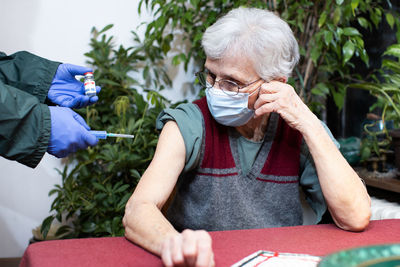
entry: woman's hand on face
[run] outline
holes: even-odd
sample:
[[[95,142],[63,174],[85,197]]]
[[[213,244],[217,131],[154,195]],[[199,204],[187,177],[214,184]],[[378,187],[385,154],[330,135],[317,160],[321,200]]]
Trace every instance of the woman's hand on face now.
[[[186,229],[181,233],[169,237],[163,242],[161,257],[164,265],[168,267],[177,266],[185,266],[208,267],[215,267],[211,236],[206,231],[202,230],[193,231],[193,230]]]
[[[310,116],[314,116],[307,106],[303,102],[297,94],[292,86],[282,82],[276,81],[272,81],[261,85],[259,97],[254,104],[255,113],[255,117],[258,117],[264,114],[274,112],[278,113],[291,127],[300,131],[304,130],[303,127],[306,127],[307,120]]]

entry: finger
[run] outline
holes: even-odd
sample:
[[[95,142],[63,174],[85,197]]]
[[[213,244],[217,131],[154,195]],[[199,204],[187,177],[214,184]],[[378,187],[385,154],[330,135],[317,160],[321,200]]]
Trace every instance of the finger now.
[[[194,232],[190,230],[185,230],[182,232],[183,244],[183,253],[186,265],[189,266],[195,266],[197,255],[196,237],[193,235]]]
[[[83,75],[87,72],[92,72],[94,71],[90,68],[82,66],[70,64],[65,64],[69,73],[74,76],[77,75]]]
[[[83,95],[78,95],[80,96],[75,96],[73,100],[72,101],[72,105],[71,103],[70,108],[82,108],[88,105],[90,100],[89,96]]]
[[[99,94],[101,90],[101,87],[100,86],[96,86],[96,93]]]
[[[73,116],[75,120],[87,130],[88,130],[89,132],[90,128],[86,123],[84,119],[78,114],[77,113],[71,110],[71,112],[73,112]]]
[[[169,238],[167,238],[162,245],[161,256],[162,261],[165,266],[168,267],[172,267],[173,265],[171,255],[171,239]]]
[[[99,98],[97,97],[99,96],[92,96],[91,98],[90,96],[89,104],[93,104],[97,102]]]
[[[276,102],[272,102],[270,103],[266,103],[256,109],[255,110],[255,117],[257,117],[261,115],[273,112],[277,112],[277,106]]]
[[[68,98],[68,101],[64,101],[63,104],[63,106],[70,108],[80,108],[81,104],[80,105],[81,99],[84,96],[76,96]]]
[[[270,81],[269,83],[263,83],[261,86],[260,90],[260,94],[264,94],[275,93],[277,92],[277,90],[273,85],[273,83],[272,85]]]
[[[54,100],[54,104],[56,104],[62,107],[66,107],[69,108],[73,107],[74,103],[74,98],[72,97],[59,96]]]
[[[211,253],[211,258],[209,267],[214,267],[215,266],[214,253]]]
[[[197,240],[197,259],[196,266],[203,267],[201,266],[208,267],[212,263],[213,259],[212,245],[212,241],[210,236],[207,232],[203,231],[199,231],[199,237]]]
[[[85,147],[82,148],[86,148],[88,146],[93,146],[97,145],[97,144],[99,141],[96,136],[92,134],[88,131],[84,130],[83,137],[84,139]]]
[[[171,248],[172,261],[174,266],[184,266],[184,260],[182,250],[182,237],[180,233],[179,235],[177,235],[173,236],[172,241]]]
[[[90,100],[90,97],[85,95],[86,96],[80,96],[80,99],[79,108],[85,107],[89,104]]]
[[[284,83],[277,81],[270,81],[272,82],[264,83],[262,84],[260,90],[260,94],[265,93],[276,93],[281,91],[285,88]]]
[[[254,104],[254,109],[256,109],[263,105],[263,104],[273,102],[277,100],[280,96],[280,94],[278,93],[263,93],[262,95],[261,93]]]

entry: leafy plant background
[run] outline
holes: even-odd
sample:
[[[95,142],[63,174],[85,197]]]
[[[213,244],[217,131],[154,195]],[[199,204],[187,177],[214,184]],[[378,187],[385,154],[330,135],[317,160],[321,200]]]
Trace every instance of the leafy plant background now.
[[[94,67],[96,83],[102,86],[99,103],[79,111],[93,129],[104,129],[110,132],[135,134],[134,140],[112,140],[102,141],[95,147],[75,153],[61,173],[63,180],[62,185],[58,185],[48,194],[56,196],[50,210],[56,213],[43,220],[42,231],[45,236],[54,218],[60,221],[70,220],[70,224],[60,228],[57,235],[65,237],[118,236],[123,234],[122,219],[126,202],[153,156],[158,136],[154,126],[157,115],[164,107],[175,104],[162,97],[159,92],[172,85],[164,66],[171,61],[173,65],[183,64],[186,71],[191,63],[199,70],[206,59],[200,43],[205,29],[215,22],[217,18],[234,8],[241,6],[265,8],[277,13],[289,23],[300,45],[301,59],[289,81],[312,110],[323,117],[326,97],[331,96],[339,109],[343,107],[346,91],[349,83],[362,81],[362,77],[355,76],[355,66],[351,59],[358,58],[368,65],[368,55],[364,46],[363,36],[357,28],[374,29],[384,18],[391,27],[400,28],[400,22],[390,9],[390,1],[354,0],[301,1],[287,0],[263,0],[245,1],[217,0],[213,1],[203,0],[140,0],[139,13],[146,7],[154,14],[154,20],[147,25],[144,40],[140,40],[133,30],[134,43],[131,47],[115,46],[112,36],[107,36],[107,31],[112,25],[107,26],[101,30],[93,29],[91,42],[91,51],[85,54],[89,59],[88,63]],[[387,11],[383,6],[389,6]]]
[[[400,44],[395,44],[388,47],[384,54],[385,58],[382,61],[382,67],[377,73],[373,75],[373,80],[352,85],[352,87],[366,90],[376,97],[376,102],[370,108],[370,112],[381,113],[382,123],[382,129],[376,130],[379,121],[372,122],[364,126],[366,134],[362,141],[361,152],[361,160],[365,161],[373,157],[380,157],[390,149],[392,138],[389,132],[391,130],[400,128]],[[393,129],[388,129],[386,125],[389,125],[393,124],[392,128]],[[374,131],[370,128],[375,129]]]

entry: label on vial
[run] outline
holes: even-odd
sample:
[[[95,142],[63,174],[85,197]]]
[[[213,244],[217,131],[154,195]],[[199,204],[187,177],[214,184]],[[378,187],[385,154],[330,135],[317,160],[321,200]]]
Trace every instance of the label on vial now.
[[[85,90],[85,94],[88,95],[96,95],[96,91],[95,82],[93,81],[88,81],[84,83]]]

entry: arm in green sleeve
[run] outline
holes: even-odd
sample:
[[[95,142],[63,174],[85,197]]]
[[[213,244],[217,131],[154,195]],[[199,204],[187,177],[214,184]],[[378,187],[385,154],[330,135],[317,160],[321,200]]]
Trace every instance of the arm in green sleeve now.
[[[60,63],[48,60],[25,51],[21,51],[8,56],[0,51],[0,81],[7,85],[17,88],[37,97],[42,104],[46,100],[47,94],[54,76]]]
[[[33,168],[37,166],[47,149],[50,136],[51,126],[51,121],[49,108],[45,104],[41,104],[37,97],[33,96],[28,93],[3,83],[0,79],[0,156],[11,160],[15,160],[23,164]]]

